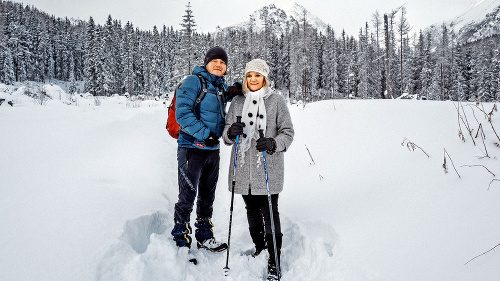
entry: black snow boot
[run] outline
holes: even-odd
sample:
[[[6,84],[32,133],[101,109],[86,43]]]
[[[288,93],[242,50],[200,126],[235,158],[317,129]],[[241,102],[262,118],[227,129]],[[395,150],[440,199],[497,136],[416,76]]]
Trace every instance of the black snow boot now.
[[[282,234],[276,234],[276,243],[278,263],[277,265],[276,262],[274,252],[273,235],[271,234],[266,234],[267,243],[269,255],[268,262],[268,271],[267,280],[269,281],[280,280],[281,278],[281,274],[280,259],[282,243]]]
[[[263,228],[255,227],[251,227],[250,229],[249,227],[250,235],[255,246],[255,251],[252,255],[252,257],[254,257],[258,256],[261,252],[267,248],[266,243],[265,236]]]

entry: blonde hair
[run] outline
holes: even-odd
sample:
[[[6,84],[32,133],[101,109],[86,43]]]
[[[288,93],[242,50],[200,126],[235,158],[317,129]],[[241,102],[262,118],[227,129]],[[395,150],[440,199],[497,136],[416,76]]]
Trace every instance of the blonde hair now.
[[[248,87],[248,81],[246,76],[247,74],[246,72],[245,75],[242,85],[242,90],[243,94],[250,92],[250,89]],[[263,75],[264,79],[262,88],[269,88],[270,83],[267,77]],[[267,89],[266,90],[267,92]]]
[[[262,88],[266,88],[266,93],[271,84],[268,78],[269,72],[270,72],[269,67],[265,61],[261,59],[254,59],[246,63],[246,65],[244,71],[244,79],[242,87],[242,90],[244,94],[248,93],[250,91],[248,87],[247,78],[247,74],[250,72],[255,72],[259,73],[264,76],[264,80]]]

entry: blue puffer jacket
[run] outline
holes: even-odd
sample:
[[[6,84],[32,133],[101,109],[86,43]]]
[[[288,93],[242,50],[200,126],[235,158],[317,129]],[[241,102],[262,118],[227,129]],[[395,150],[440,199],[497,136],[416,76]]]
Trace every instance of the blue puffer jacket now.
[[[206,146],[203,140],[207,138],[211,132],[220,137],[224,128],[226,111],[224,103],[222,101],[222,96],[217,97],[214,93],[207,92],[205,96],[198,106],[200,115],[200,119],[196,119],[194,104],[198,94],[202,88],[200,80],[195,74],[199,74],[206,79],[207,89],[217,93],[219,86],[225,91],[228,86],[225,82],[223,77],[219,77],[211,74],[203,67],[197,65],[193,70],[191,75],[187,77],[177,91],[176,96],[176,120],[183,129],[179,131],[178,146],[180,147],[213,150],[219,149],[219,145],[211,147]]]

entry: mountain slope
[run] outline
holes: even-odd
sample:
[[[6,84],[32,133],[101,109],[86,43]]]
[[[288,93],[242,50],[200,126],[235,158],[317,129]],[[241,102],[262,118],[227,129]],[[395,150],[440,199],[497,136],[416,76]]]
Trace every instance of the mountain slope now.
[[[458,42],[461,43],[476,41],[496,34],[500,34],[500,0],[477,0],[466,12],[450,20],[443,22],[447,27],[448,31],[453,31],[458,37]],[[442,24],[435,24],[428,28],[436,35],[433,37],[438,38],[442,32]]]

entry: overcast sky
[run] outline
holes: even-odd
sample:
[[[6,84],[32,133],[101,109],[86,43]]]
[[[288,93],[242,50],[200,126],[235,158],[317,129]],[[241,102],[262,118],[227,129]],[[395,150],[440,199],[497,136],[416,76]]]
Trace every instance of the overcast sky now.
[[[432,24],[441,23],[463,13],[475,2],[481,0],[262,0],[258,1],[222,0],[218,1],[196,0],[190,0],[198,31],[214,31],[217,26],[224,27],[247,19],[252,12],[268,4],[273,3],[286,10],[296,2],[303,6],[313,14],[332,26],[337,33],[344,28],[349,35],[357,35],[360,27],[364,26],[366,20],[370,23],[373,12],[377,11],[382,15],[402,5],[406,6],[409,23],[413,27],[412,32],[416,32],[427,27]],[[59,17],[79,18],[87,21],[91,15],[98,24],[104,24],[109,14],[115,19],[121,20],[123,26],[128,20],[142,30],[151,30],[155,24],[159,29],[164,25],[180,29],[180,23],[184,14],[188,0],[182,1],[174,0],[37,0],[15,1],[33,5],[41,10]]]

